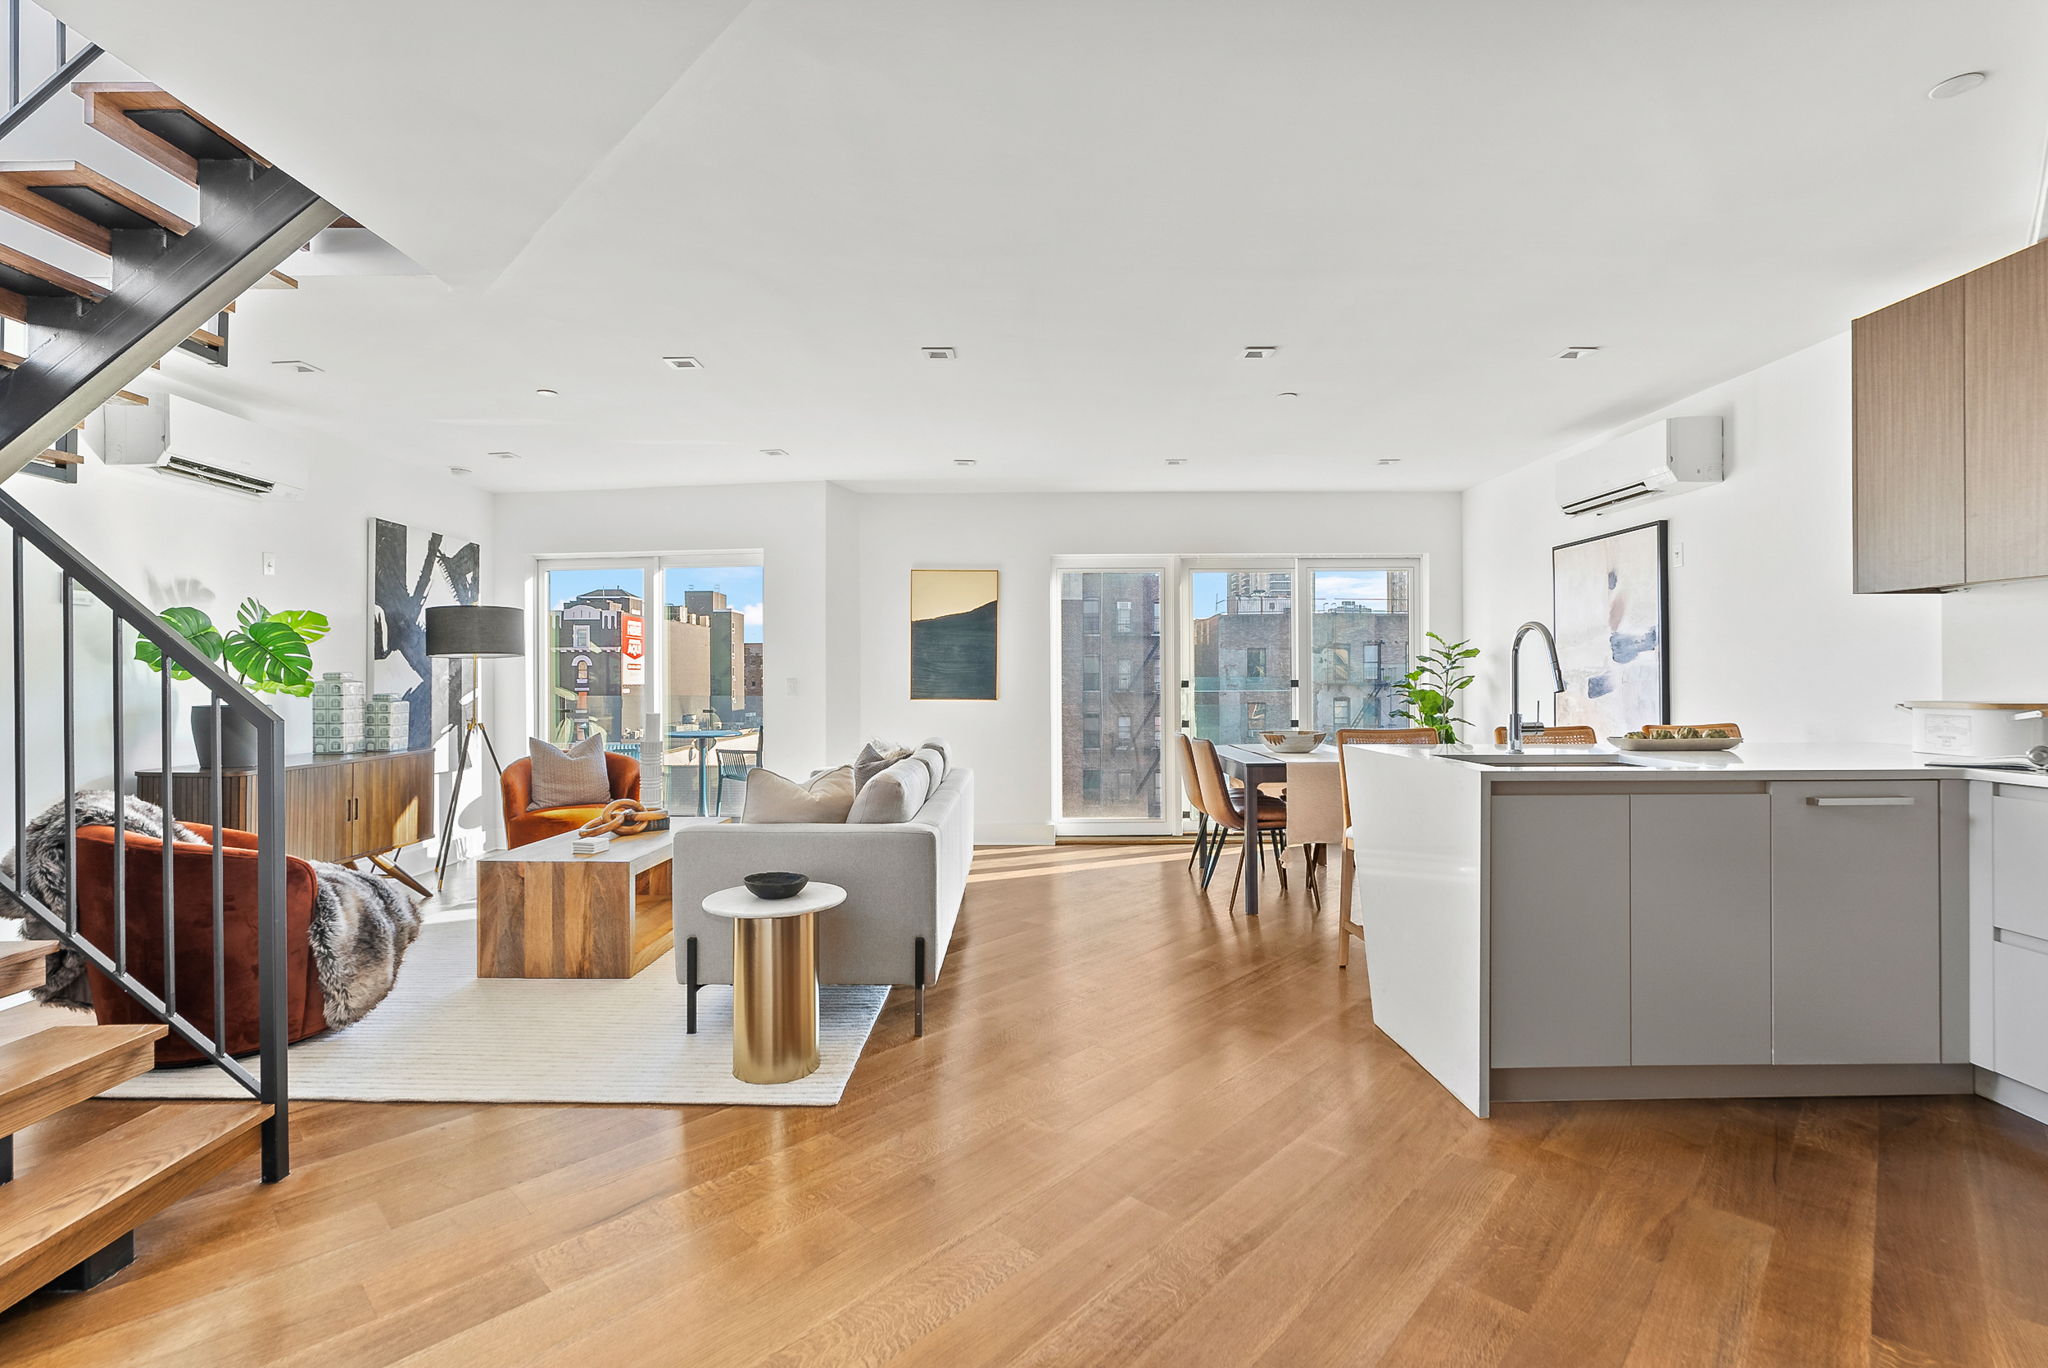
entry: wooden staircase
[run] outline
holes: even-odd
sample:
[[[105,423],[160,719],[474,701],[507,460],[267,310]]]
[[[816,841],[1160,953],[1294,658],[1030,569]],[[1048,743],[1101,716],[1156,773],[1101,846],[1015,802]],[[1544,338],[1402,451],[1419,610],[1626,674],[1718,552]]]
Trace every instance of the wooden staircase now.
[[[164,1103],[99,1134],[81,1146],[51,1156],[20,1177],[14,1173],[13,1137],[28,1127],[153,1068],[155,1042],[167,1033],[164,1026],[58,1026],[0,1043],[0,1309],[40,1289],[84,1290],[115,1274],[133,1258],[133,1233],[143,1222],[257,1150],[259,1128],[271,1109],[257,1102]],[[0,942],[0,994],[20,993],[41,983],[54,942]]]

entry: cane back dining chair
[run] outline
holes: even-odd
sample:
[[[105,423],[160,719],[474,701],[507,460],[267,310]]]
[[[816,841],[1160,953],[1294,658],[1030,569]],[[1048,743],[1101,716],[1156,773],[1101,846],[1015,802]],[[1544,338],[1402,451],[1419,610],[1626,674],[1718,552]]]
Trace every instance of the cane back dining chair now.
[[[1598,745],[1598,737],[1595,729],[1589,726],[1569,725],[1549,727],[1540,731],[1524,730],[1524,741],[1540,745]],[[1495,744],[1507,744],[1507,730],[1504,725],[1495,728]]]

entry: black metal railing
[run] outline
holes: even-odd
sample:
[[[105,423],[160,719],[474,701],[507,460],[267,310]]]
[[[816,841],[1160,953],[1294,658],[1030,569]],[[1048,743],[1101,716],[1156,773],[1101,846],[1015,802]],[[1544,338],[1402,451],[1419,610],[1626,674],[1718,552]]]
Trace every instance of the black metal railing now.
[[[4,67],[7,85],[5,111],[0,116],[0,137],[4,135],[80,74],[102,51],[31,0],[5,0],[6,14]]]
[[[274,1183],[289,1171],[289,1140],[286,1053],[289,1008],[282,722],[272,711],[12,498],[0,492],[0,522],[10,528],[14,873],[0,882],[44,926],[30,929],[75,951],[186,1044],[272,1109],[262,1134],[263,1178]],[[179,1002],[180,957],[172,822],[175,721],[172,663],[206,691],[212,741],[198,768],[208,782],[211,856],[210,946],[184,946],[185,955],[210,952],[211,1030],[189,1018]],[[128,880],[129,839],[122,797],[127,789],[129,749],[126,684],[138,639],[153,643],[166,663],[157,694],[165,819],[161,852],[163,981],[153,985],[130,971]],[[98,944],[80,928],[77,826],[80,736],[78,595],[82,592],[107,610],[111,621],[108,691],[112,714],[105,721],[114,791],[111,945]],[[229,1051],[225,847],[222,831],[225,784],[221,739],[231,716],[253,726],[257,739],[255,802],[259,1037],[255,1072]],[[60,709],[61,783],[65,833],[61,903],[54,907],[31,891],[25,846],[32,802],[46,808],[54,799],[31,795],[37,779],[46,791],[51,777],[30,763],[30,601],[27,576],[32,564],[43,574],[54,568],[61,589],[56,624]]]

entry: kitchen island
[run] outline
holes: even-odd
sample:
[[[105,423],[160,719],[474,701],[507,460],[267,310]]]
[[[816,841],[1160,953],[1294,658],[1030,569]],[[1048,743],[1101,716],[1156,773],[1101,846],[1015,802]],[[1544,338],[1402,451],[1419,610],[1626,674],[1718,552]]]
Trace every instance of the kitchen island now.
[[[1987,893],[1972,904],[1971,861],[1989,862],[1987,804],[2001,794],[2027,819],[2048,818],[2048,776],[1934,766],[1900,746],[1748,743],[1731,752],[1626,753],[1580,748],[1347,746],[1356,884],[1375,1024],[1479,1116],[1499,1100],[1973,1092],[1993,1061],[1984,1004],[1997,926]]]

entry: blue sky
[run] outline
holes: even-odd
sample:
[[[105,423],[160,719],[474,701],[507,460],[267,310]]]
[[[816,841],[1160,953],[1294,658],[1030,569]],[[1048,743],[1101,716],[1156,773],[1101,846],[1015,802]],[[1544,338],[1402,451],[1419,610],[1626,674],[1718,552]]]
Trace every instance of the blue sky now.
[[[667,604],[680,605],[685,590],[708,589],[724,591],[730,605],[745,614],[744,640],[752,642],[762,641],[763,568],[758,566],[676,568],[663,572]],[[555,606],[595,589],[622,589],[645,596],[639,572],[614,569],[547,571],[550,606]]]

